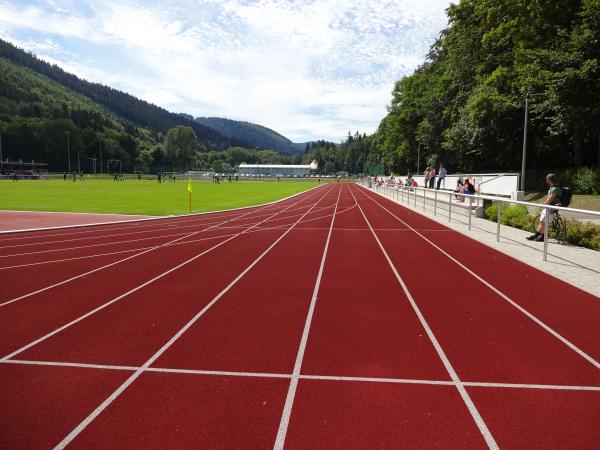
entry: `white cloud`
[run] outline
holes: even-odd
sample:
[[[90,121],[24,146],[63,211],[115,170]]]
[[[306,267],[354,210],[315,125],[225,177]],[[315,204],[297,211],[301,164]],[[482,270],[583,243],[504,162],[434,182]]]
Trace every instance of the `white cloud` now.
[[[17,6],[0,0],[0,34],[26,36],[25,47],[47,56],[81,76],[120,88],[174,111],[200,115],[222,116],[255,122],[271,127],[295,140],[326,138],[338,141],[350,130],[373,131],[384,114],[395,81],[422,63],[430,45],[446,23],[444,11],[450,0],[306,0],[192,0],[149,3],[110,0],[85,3],[85,11],[68,0],[49,0]],[[85,56],[78,50],[82,45],[86,47]]]

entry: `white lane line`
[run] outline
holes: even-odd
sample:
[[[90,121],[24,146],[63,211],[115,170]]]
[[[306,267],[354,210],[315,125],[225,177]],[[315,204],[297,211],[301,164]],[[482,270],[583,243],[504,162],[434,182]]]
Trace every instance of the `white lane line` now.
[[[600,369],[600,363],[555,330],[517,303],[508,296],[486,280],[477,274],[458,260],[400,218],[369,195],[363,194],[369,199],[378,205],[420,237],[472,276],[486,286],[511,305],[542,328],[568,347],[595,367]]]
[[[166,246],[166,244],[171,244],[183,239],[190,237],[198,233],[197,231],[183,236],[164,244],[150,248],[141,252],[96,268],[61,281],[25,294],[4,302],[0,304],[0,308],[25,299],[35,295],[66,284],[75,280],[85,277],[94,273],[108,268],[148,253],[152,251]]]
[[[89,231],[85,233],[94,233],[94,236],[80,237],[76,238],[70,237],[68,239],[54,240],[39,242],[32,242],[0,246],[0,250],[9,248],[57,244],[58,243],[79,241],[95,239],[105,239],[111,237],[125,236],[141,234],[155,233],[159,226],[155,223],[150,230],[144,230],[134,229],[133,231],[111,234],[99,234],[103,231],[116,231],[121,228],[113,229]],[[188,220],[186,221],[178,221],[172,224],[162,224],[168,227],[175,227],[179,230],[213,225],[222,222],[222,220],[212,221]],[[315,210],[320,210],[333,208],[333,205],[319,208]],[[300,210],[304,208],[301,207],[289,209],[288,212]],[[253,216],[254,219],[266,216],[262,215]],[[133,227],[122,228],[131,231]],[[163,225],[160,231],[165,229]],[[23,236],[17,239],[25,239]],[[118,241],[121,242],[131,242],[129,241]],[[46,236],[40,236],[41,239]],[[191,224],[189,225],[181,225],[183,224]],[[62,237],[64,235],[58,235]]]
[[[274,445],[274,449],[279,450],[283,449],[288,429],[299,378],[304,355],[314,312],[322,278],[331,237],[342,190],[342,186],[340,186],[337,199],[336,204],[329,228],[327,238],[324,247],[320,264],[311,299],[300,343],[295,362],[292,376],[288,390],[276,438]]]
[[[135,372],[92,412],[57,445],[54,449],[63,449],[74,439],[105,409],[169,348],[199,319],[215,304],[266,255],[290,232],[301,219],[300,218],[280,236],[250,264],[232,281],[189,321],[170,339]],[[327,196],[332,189],[327,189],[325,193],[319,200],[315,202],[311,208],[306,211],[305,215],[309,213],[321,200]]]
[[[212,375],[238,377],[281,378],[291,379],[295,375],[282,373],[245,372],[210,370],[186,369],[152,367],[144,368],[136,366],[112,365],[85,363],[48,361],[11,359],[2,362],[2,364],[62,367],[86,368],[91,369],[133,371],[142,370],[146,372],[194,374],[201,375]],[[343,381],[377,383],[429,385],[438,385],[455,387],[454,382],[443,380],[411,379],[376,377],[317,375],[299,375],[298,379],[330,381]],[[470,387],[495,388],[518,389],[551,390],[583,391],[600,392],[600,386],[570,385],[557,385],[514,383],[510,383],[463,381],[462,385]]]
[[[0,258],[9,258],[26,256],[50,253],[63,252],[98,247],[132,243],[171,237],[180,236],[187,232],[179,232],[181,233],[166,234],[158,236],[152,236],[134,239],[130,239],[118,241],[111,241],[99,243],[92,243],[70,247],[63,247],[52,249],[40,250],[20,253],[0,255]],[[235,225],[229,227],[220,227],[225,223],[235,223],[235,221],[253,213],[255,211],[234,217],[224,222],[212,222],[212,226],[198,230],[198,226],[186,226],[180,227],[175,224],[161,230],[162,231],[170,230],[172,228],[176,228],[179,230],[185,228],[195,228],[197,232],[215,229],[238,228],[242,228],[248,225],[243,224]],[[269,213],[250,217],[247,220],[255,220],[259,218],[268,216]],[[302,214],[287,216],[287,218],[297,217]],[[93,239],[101,239],[104,237],[95,237]],[[71,242],[69,240],[55,242]],[[151,231],[156,233],[156,230]]]
[[[416,303],[405,282],[398,272],[395,266],[380,240],[377,234],[373,229],[369,221],[362,208],[359,203],[358,207],[371,232],[395,276],[406,296],[414,311],[426,332],[444,366],[449,374],[466,406],[490,449],[498,449],[499,447],[472,400],[441,346]],[[353,196],[352,188],[350,190]]]
[[[132,239],[120,241],[113,241],[102,243],[81,245],[72,247],[65,247],[54,249],[50,249],[27,252],[12,254],[0,255],[0,258],[11,258],[27,256],[70,251],[84,249],[106,246],[132,243],[137,242],[146,241],[185,235],[194,234],[201,231],[194,231],[196,232],[166,234],[158,236],[153,236],[136,239]]]
[[[26,350],[40,343],[98,312],[118,301],[166,276],[184,266],[188,264],[241,235],[245,234],[245,232],[240,232],[200,253],[189,259],[141,284],[136,287],[101,305],[81,316],[73,320],[37,339],[7,355],[0,359],[1,363]],[[250,230],[264,221],[264,220],[246,229]],[[280,214],[278,211],[272,215]]]
[[[221,225],[250,214],[257,211],[253,210],[241,215],[204,229],[191,233],[169,242],[161,245],[159,245],[119,260],[110,263],[91,270],[45,287],[28,293],[4,302],[0,304],[0,308],[10,304],[30,297],[86,276],[140,256],[148,253],[154,250],[162,248],[187,238],[216,228]],[[284,208],[249,228],[243,231],[250,230],[274,216],[288,209]],[[302,198],[288,206],[288,208],[294,206],[306,200],[306,198]],[[308,194],[308,198],[311,198],[315,192]],[[262,206],[259,210],[264,208]]]
[[[1,266],[0,270],[12,269],[47,264],[77,260],[82,259],[87,259],[95,257],[107,256],[144,250],[158,247],[156,246],[143,247],[113,252],[109,252],[76,257],[42,261],[10,266]],[[169,243],[162,245],[166,247],[179,245],[183,245],[230,236],[236,233],[234,233],[198,239],[188,240],[181,242]],[[258,229],[251,231],[251,233],[271,230],[284,229],[294,222],[290,222],[283,225],[268,227],[259,227]],[[213,230],[228,230],[242,228],[245,225],[238,225],[223,227],[218,224]],[[304,219],[299,223],[306,223],[317,220],[331,217],[333,213],[309,219]],[[336,212],[339,215],[353,209],[356,205],[350,207]],[[335,205],[325,207],[317,208],[313,211],[326,209],[334,207]],[[313,230],[319,228],[297,228],[297,230]],[[287,219],[300,216],[300,214],[284,217]],[[253,216],[253,219],[267,216],[265,215]],[[294,208],[295,211],[300,208]],[[326,226],[323,230],[327,230]]]
[[[389,378],[369,377],[347,376],[335,376],[313,375],[300,375],[299,378],[309,380],[337,381],[356,382],[384,383],[395,384],[407,384],[430,385],[438,385],[455,387],[454,382],[450,381],[440,380],[409,379]]]
[[[30,229],[12,230],[0,231],[0,235],[21,234],[36,232],[44,232],[50,230],[64,230],[68,233],[72,229],[93,227],[106,225],[135,223],[176,219],[191,217],[206,217],[211,215],[226,214],[242,210],[261,208],[280,203],[292,198],[309,192],[317,189],[323,185],[318,185],[306,190],[296,193],[284,198],[262,204],[225,209],[221,210],[200,212],[173,216],[151,217],[139,219],[119,221],[99,223],[82,224],[62,226],[46,227]],[[0,239],[0,241],[10,240],[15,238]]]

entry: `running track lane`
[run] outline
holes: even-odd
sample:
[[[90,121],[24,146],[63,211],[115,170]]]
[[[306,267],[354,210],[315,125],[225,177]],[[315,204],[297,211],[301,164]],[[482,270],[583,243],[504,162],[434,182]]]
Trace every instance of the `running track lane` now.
[[[352,213],[339,218],[336,223],[307,341],[307,346],[300,372],[306,376],[328,375],[334,379],[300,379],[295,397],[288,394],[291,417],[283,417],[277,449],[285,443],[285,448],[371,448],[375,445],[379,448],[454,448],[484,448],[485,443],[443,364],[382,254],[359,208],[353,208]],[[405,380],[406,384],[352,380],[354,377]],[[424,384],[429,380],[447,380],[446,385]],[[345,197],[347,202],[356,202],[350,188]]]
[[[223,242],[226,238],[194,242],[188,245],[181,245],[161,248],[140,257],[111,267],[51,289],[36,294],[0,308],[0,321],[2,325],[4,338],[0,341],[0,355],[5,355],[46,334],[115,298],[135,287],[169,270],[182,262]],[[314,191],[291,201],[283,205],[291,210],[298,203],[309,202],[318,193]],[[251,212],[251,214],[260,216],[262,220],[266,219],[261,212]],[[285,209],[275,208],[271,213],[285,212]],[[196,237],[208,234],[200,233]],[[269,205],[268,210],[274,209]]]
[[[304,280],[301,271],[290,273],[290,265],[271,260],[277,246],[246,275],[180,338],[153,366],[186,364],[210,370],[205,373],[145,372],[71,443],[72,447],[140,446],[146,448],[179,442],[181,447],[272,448],[290,383],[289,374],[218,374],[217,367],[284,370],[297,354],[297,346],[287,353],[307,304],[298,298],[314,281],[314,265],[307,259],[299,262],[313,280]],[[600,415],[600,392],[577,386],[490,385],[488,379],[465,379],[465,373],[492,374],[499,380],[512,373],[492,360],[495,354],[520,377],[532,375],[530,358],[537,362],[535,352],[527,341],[532,335],[536,344],[543,338],[505,309],[497,319],[504,327],[504,335],[516,330],[525,341],[511,342],[496,329],[488,335],[482,331],[490,316],[473,310],[492,308],[503,299],[498,296],[474,303],[464,300],[475,286],[464,282],[466,271],[447,271],[455,263],[409,228],[413,226],[421,234],[448,235],[448,246],[458,234],[357,187],[345,187],[339,200],[340,213],[336,217],[314,313],[305,361],[324,360],[321,354],[346,345],[335,337],[317,340],[327,304],[322,303],[329,265],[337,260],[337,235],[359,233],[347,243],[353,246],[352,259],[363,259],[374,269],[363,274],[376,293],[379,280],[388,276],[377,258],[365,258],[372,244],[366,247],[365,221],[359,222],[347,195],[352,191],[398,271],[463,381],[472,400],[501,448],[557,447],[594,448],[600,439],[597,420]],[[370,366],[356,378],[307,374],[302,369],[285,443],[288,448],[384,448],[411,447],[477,448],[485,445],[481,435],[447,375],[442,380],[370,379],[359,376],[374,369]],[[136,370],[124,370],[0,364],[0,378],[12,388],[0,392],[0,401],[12,415],[0,415],[0,430],[11,430],[8,435],[0,431],[0,446],[9,441],[14,446],[43,448],[63,438],[66,425],[55,420],[84,416]],[[330,325],[344,332],[343,318],[381,307],[375,314],[363,314],[375,324],[380,323],[394,335],[386,315],[398,314],[398,324],[411,323],[391,300],[407,301],[397,284],[392,294],[370,306],[345,305],[346,297],[335,297],[341,320]],[[295,278],[300,287],[290,289],[290,310],[282,308],[270,289],[259,295],[248,281],[263,282],[271,269],[273,278]],[[297,241],[318,259],[317,246],[306,242],[300,233],[322,232],[328,225],[320,219],[301,223],[278,244],[293,252]],[[590,381],[590,371],[576,379],[575,368],[563,370],[564,353],[540,372],[540,379]],[[429,292],[418,291],[419,282],[440,285],[440,279],[449,285],[443,301]],[[397,378],[404,369],[383,349],[380,366]],[[417,261],[419,251],[430,261],[426,274],[408,271]],[[343,266],[345,284],[357,286],[357,266]],[[224,339],[224,352],[232,354],[231,366],[226,354],[218,355],[218,342],[211,342],[208,328]],[[355,327],[365,339],[379,339],[379,330]],[[418,241],[424,241],[446,260],[426,252]],[[414,336],[408,327],[403,345],[413,346]],[[356,358],[367,361],[369,356],[358,343]],[[564,319],[560,332],[565,335],[575,326]],[[593,350],[583,331],[577,344]],[[282,326],[266,329],[278,319],[291,325],[289,331]],[[481,347],[487,346],[492,355],[478,361]],[[476,268],[493,263],[498,255],[494,252]],[[463,342],[465,356],[449,351]],[[35,432],[23,432],[32,419],[37,425]],[[253,292],[246,302],[240,285]],[[465,256],[459,246],[451,255],[456,258]],[[559,315],[555,309],[546,307],[549,318]],[[490,335],[504,340],[478,342]],[[271,316],[270,320],[251,310],[255,308]],[[185,356],[199,348],[202,357]],[[465,291],[460,295],[448,297],[450,290]],[[131,432],[123,431],[122,423],[131,424]],[[470,341],[462,328],[476,334]],[[393,211],[395,218],[372,200]],[[80,391],[89,392],[89,398],[81,398]],[[270,343],[277,336],[285,342]],[[523,360],[514,359],[517,354],[525,355]],[[265,345],[263,355],[256,347]],[[262,302],[272,305],[261,310]],[[493,370],[481,369],[491,363]],[[356,293],[348,288],[348,297]],[[203,344],[215,350],[203,350]]]
[[[200,305],[200,310],[161,347],[124,383],[115,391],[69,434],[56,448],[62,448],[76,438],[86,446],[98,441],[98,436],[106,436],[107,433],[102,431],[102,422],[94,421],[106,408],[110,408],[115,401],[115,410],[126,401],[126,397],[118,397],[133,383],[141,376],[143,377],[145,371],[166,351],[196,322],[215,304],[240,280],[260,262],[281,240],[285,238],[294,227],[307,214],[332,191],[328,188],[324,196],[319,200],[302,216],[274,241],[226,286],[205,305]],[[159,446],[173,445],[172,443],[163,441]],[[136,405],[130,405],[128,409],[136,409]],[[118,421],[117,428],[122,422]],[[105,421],[107,416],[103,415]]]
[[[380,238],[441,342],[463,381],[499,381],[528,384],[537,383],[600,386],[599,368],[580,355],[470,274],[438,249],[412,231],[412,238],[407,238],[405,233],[379,232]],[[560,445],[569,448],[593,448],[600,438],[600,428],[590,425],[600,417],[600,392],[575,389],[551,389],[467,387],[470,393],[500,447],[530,447],[534,445],[546,448]],[[583,348],[598,351],[597,339],[598,299],[588,294],[451,231],[445,232],[419,231],[444,251],[461,260],[475,272],[495,273],[494,282],[505,293],[508,286],[523,284],[524,290],[510,290],[512,300],[561,325],[554,332],[566,338],[576,337]],[[371,221],[379,226],[390,226],[389,217],[413,228],[429,225],[421,219],[415,223],[404,213],[405,209],[363,189],[355,187],[360,204],[364,206]],[[544,292],[545,304],[538,296],[537,303],[527,296],[534,290],[524,285],[534,281],[536,290]],[[579,322],[587,314],[596,318],[595,333],[589,317]],[[428,293],[432,285],[440,288],[434,296]],[[477,257],[478,252],[484,252],[489,258]],[[470,263],[474,258],[479,263],[475,266]],[[575,332],[581,324],[584,331]],[[580,311],[571,311],[576,306]]]
[[[191,287],[193,290],[178,298],[179,292],[175,292],[174,295],[166,295],[158,296],[162,301],[164,305],[153,308],[147,303],[138,304],[136,309],[130,310],[129,318],[141,316],[141,318],[148,318],[147,310],[154,312],[155,318],[168,323],[170,319],[175,321],[179,321],[176,329],[180,328],[182,324],[182,320],[186,320],[184,313],[182,310],[182,304],[187,304],[188,310],[191,306],[196,310],[202,306],[201,301],[194,291],[200,292],[200,296],[204,295],[204,290],[209,289],[214,290],[213,284],[219,283],[217,279],[206,279],[207,283],[203,285],[202,281],[188,275],[185,281],[186,287]],[[17,394],[13,397],[10,393],[4,404],[8,405],[16,401],[21,405],[21,411],[28,410],[21,417],[30,417],[35,421],[37,415],[35,411],[39,404],[43,404],[53,411],[57,411],[69,410],[68,405],[77,400],[74,397],[75,393],[69,389],[65,389],[65,398],[61,400],[61,405],[53,405],[45,403],[48,396],[44,396],[44,393],[37,390],[35,380],[26,378],[21,380],[15,380]],[[236,272],[235,267],[251,257],[239,257],[246,252],[255,252],[251,245],[247,245],[246,248],[231,248],[223,253],[228,259],[223,266],[225,272],[223,276],[223,281],[230,281],[232,272]],[[74,416],[69,415],[63,416],[59,415],[55,417],[60,423],[43,423],[49,428],[45,430],[50,436],[55,436],[54,428],[57,427],[63,432],[63,437],[81,420],[88,414],[81,416],[74,415]],[[312,207],[316,206],[316,202],[320,197],[325,200],[331,188],[324,188],[313,192],[317,195],[305,196],[304,201],[309,202],[306,211],[309,211],[308,207]],[[123,381],[122,372],[115,373],[110,383],[106,382],[97,386],[97,390],[103,393],[104,397],[114,390],[113,380],[117,379],[119,383]],[[42,373],[51,378],[55,377],[57,371],[52,368],[46,367],[39,367],[31,367],[33,370],[29,373],[36,378]],[[2,420],[3,423],[10,423],[17,428],[12,430],[21,437],[26,433],[27,422],[19,422],[19,426],[16,426],[9,415]],[[265,233],[256,233],[258,234],[245,236],[247,239],[240,241],[243,242],[247,241],[255,246],[261,246],[261,240],[264,240]],[[204,270],[207,274],[215,276],[219,274],[221,267],[217,264],[213,265],[209,264],[210,270]],[[113,339],[111,342],[112,336],[108,336],[109,341],[103,348],[108,351],[107,357],[114,357],[115,355],[111,353],[110,345],[120,345]],[[83,335],[81,338],[86,339],[91,331],[93,340],[96,339],[102,340],[103,336],[93,336],[94,331],[93,327],[87,330],[83,328]],[[158,333],[162,333],[167,338],[173,334],[173,332],[165,333],[164,327],[158,327],[158,330],[141,330]],[[120,328],[113,321],[109,320],[109,322],[103,325],[113,331]],[[23,402],[24,399],[19,395],[30,390],[33,395],[29,397],[29,401]],[[92,377],[96,376],[96,371],[92,371],[88,376],[86,372],[77,377],[91,376]],[[5,369],[13,372],[16,370],[7,365],[3,365],[0,370]],[[147,338],[152,342],[154,337],[141,335],[140,339],[143,341]],[[159,316],[163,311],[171,315],[165,319]],[[219,407],[222,397],[215,398],[216,403],[216,407]],[[148,300],[150,302],[154,301],[155,295],[151,294]],[[164,337],[162,341],[158,342],[153,351],[164,342]],[[37,433],[35,436],[31,436],[34,443],[36,438],[40,438]],[[178,283],[171,283],[175,285],[175,291],[179,290]],[[253,398],[256,393],[248,393],[248,397]],[[271,232],[282,234],[284,230]],[[274,428],[276,425],[276,417],[273,418]],[[96,316],[86,319],[90,321],[96,318]],[[158,411],[164,414],[164,409],[162,408]],[[181,270],[172,274],[173,275],[179,274]],[[247,389],[242,387],[242,391],[247,391]],[[77,383],[82,382],[78,377]],[[172,290],[166,294],[173,294]],[[77,344],[77,337],[73,343]],[[273,408],[273,402],[271,402],[270,407]],[[217,273],[211,272],[213,268]],[[128,336],[122,335],[126,340]],[[231,255],[235,255],[235,258],[232,259]],[[138,319],[138,324],[143,322]],[[125,373],[125,378],[130,374]],[[295,220],[301,220],[300,216]],[[224,384],[228,384],[227,378]],[[236,395],[233,399],[240,397]],[[171,313],[172,309],[176,314]],[[100,445],[104,441],[100,440]],[[41,436],[45,435],[42,431]],[[71,419],[74,422],[70,424]],[[53,442],[51,440],[44,442]],[[127,300],[132,301],[129,297]],[[192,284],[189,280],[193,280]],[[57,372],[60,372],[60,367]],[[196,270],[195,276],[198,272]],[[284,385],[282,384],[282,390]]]
[[[257,258],[269,245],[283,234],[286,230],[268,230],[259,233],[245,234],[224,244],[214,251],[195,260],[151,284],[127,296],[118,302],[24,352],[18,357],[27,360],[65,361],[115,365],[141,365],[165,342],[218,293],[245,267]],[[323,195],[323,201],[327,201],[328,194],[324,191],[313,199],[307,200],[314,204]]]

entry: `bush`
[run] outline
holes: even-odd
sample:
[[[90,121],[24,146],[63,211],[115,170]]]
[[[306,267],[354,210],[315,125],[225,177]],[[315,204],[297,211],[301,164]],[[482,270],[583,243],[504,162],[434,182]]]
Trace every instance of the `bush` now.
[[[571,219],[567,221],[567,241],[571,244],[596,250],[600,250],[600,226],[589,223],[584,223]]]
[[[501,215],[501,223],[510,226],[517,228],[528,230],[532,230],[532,217],[529,215],[526,207],[522,205],[514,205],[512,206],[506,206],[502,208]],[[496,222],[497,220],[498,209],[497,204],[492,204],[486,208],[485,213],[489,220]]]
[[[576,170],[571,177],[571,182],[575,193],[582,194],[596,194],[600,193],[600,172],[586,167],[583,167]]]

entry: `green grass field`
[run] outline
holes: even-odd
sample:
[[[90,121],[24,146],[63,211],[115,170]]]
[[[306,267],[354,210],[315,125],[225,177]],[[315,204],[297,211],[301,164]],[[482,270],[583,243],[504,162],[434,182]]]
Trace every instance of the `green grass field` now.
[[[0,181],[0,209],[7,210],[81,212],[150,215],[154,216],[184,214],[189,213],[189,200],[187,188],[187,180],[181,179],[174,183],[165,183],[159,184],[155,181],[130,179],[117,183],[109,179],[90,179],[75,182],[53,179],[38,181]],[[309,181],[264,182],[249,181],[215,184],[205,181],[193,181],[192,212],[206,212],[260,204],[277,200],[316,186],[317,182]]]

